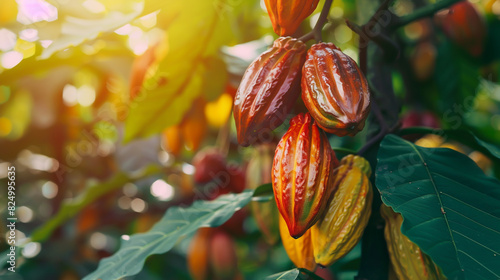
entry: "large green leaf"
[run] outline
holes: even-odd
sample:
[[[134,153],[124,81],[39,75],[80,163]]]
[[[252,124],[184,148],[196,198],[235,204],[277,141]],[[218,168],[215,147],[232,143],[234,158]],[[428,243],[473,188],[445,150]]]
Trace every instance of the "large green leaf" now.
[[[306,280],[313,279],[319,280],[323,279],[312,272],[311,272],[305,269],[300,268],[296,268],[294,269],[274,274],[269,276],[264,279],[267,280]]]
[[[376,173],[376,185],[380,192],[384,203],[403,215],[402,232],[414,242],[440,266],[449,279],[500,279],[500,273],[500,185],[499,181],[485,175],[473,161],[461,153],[445,148],[430,149],[417,146],[394,135],[388,135],[381,144],[378,156],[378,163]]]
[[[189,208],[173,207],[168,210],[160,221],[154,225],[152,229],[147,232],[132,235],[129,240],[122,241],[121,248],[112,256],[101,260],[98,269],[84,278],[84,280],[107,279],[121,279],[122,277],[134,275],[141,271],[147,257],[154,254],[161,254],[170,250],[177,242],[181,238],[194,232],[199,228],[204,227],[215,227],[221,225],[226,221],[238,210],[250,202],[253,191],[246,191],[239,194],[229,194],[221,196],[215,200],[211,201],[195,201]]]
[[[438,55],[436,60],[435,79],[440,95],[438,99],[438,106],[442,113],[444,113],[443,120],[452,126],[456,126],[455,120],[457,114],[463,114],[463,108],[466,108],[472,102],[479,84],[479,69],[477,64],[471,60],[465,52],[459,49],[448,40],[444,40],[442,44],[438,47]]]
[[[225,72],[214,75],[208,75],[209,71],[220,72],[220,67],[214,68],[212,62],[216,60],[218,49],[232,40],[231,30],[226,17],[219,16],[220,7],[216,5],[220,0],[201,0],[191,1],[189,6],[181,0],[166,1],[165,8],[158,14],[166,23],[167,39],[168,50],[166,56],[160,62],[155,75],[145,81],[139,95],[133,101],[130,106],[129,114],[126,121],[125,142],[140,137],[146,137],[160,132],[165,128],[176,124],[181,121],[184,114],[191,106],[194,99],[204,94],[213,99],[213,94],[208,94],[205,89],[205,82],[218,84],[217,79],[226,79]]]
[[[44,49],[39,58],[46,59],[52,56],[56,52],[72,46],[76,46],[86,41],[97,38],[101,33],[112,32],[118,28],[130,22],[142,14],[144,3],[132,1],[125,4],[122,2],[120,6],[98,17],[92,17],[93,13],[87,12],[82,14],[78,14],[79,17],[74,16],[76,11],[87,11],[83,5],[82,1],[78,1],[70,4],[71,9],[65,6],[59,6],[59,19],[53,22],[34,26],[38,26],[40,38],[53,41],[50,46]],[[87,18],[84,17],[86,14]]]

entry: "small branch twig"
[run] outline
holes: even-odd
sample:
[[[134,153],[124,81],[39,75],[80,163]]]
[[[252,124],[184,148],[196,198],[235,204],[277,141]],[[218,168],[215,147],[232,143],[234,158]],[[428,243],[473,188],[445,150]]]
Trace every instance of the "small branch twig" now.
[[[321,32],[323,28],[323,26],[327,23],[328,19],[327,19],[333,0],[325,0],[325,2],[320,15],[312,31],[299,38],[299,40],[305,42],[309,40],[314,38],[317,42],[321,42],[322,40],[322,36]]]
[[[441,0],[434,4],[423,7],[408,15],[400,17],[395,17],[394,22],[392,25],[393,30],[406,25],[419,19],[432,16],[437,12],[454,4],[462,0]]]

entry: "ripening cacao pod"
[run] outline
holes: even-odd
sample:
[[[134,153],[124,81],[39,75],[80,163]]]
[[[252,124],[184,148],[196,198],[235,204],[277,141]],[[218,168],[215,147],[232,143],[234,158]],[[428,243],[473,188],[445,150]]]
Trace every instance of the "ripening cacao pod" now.
[[[422,252],[420,248],[401,233],[401,226],[403,219],[401,215],[395,212],[389,207],[382,204],[381,207],[381,213],[386,222],[384,230],[384,235],[386,240],[391,263],[395,273],[398,277],[398,279],[418,279],[416,280],[446,279],[442,274],[440,270],[426,254]]]
[[[435,46],[431,42],[425,41],[417,44],[411,58],[410,62],[413,69],[413,72],[418,81],[425,81],[432,77],[434,73],[437,51]]]
[[[259,146],[252,152],[252,157],[248,164],[246,173],[247,183],[247,187],[250,189],[255,189],[261,185],[273,182],[271,174],[275,145],[271,144],[264,144]],[[278,223],[279,219],[279,212],[275,202],[273,200],[269,201],[252,201],[251,204],[252,215],[256,222],[267,244],[274,245],[279,241],[279,227]]]
[[[369,163],[363,158],[358,156],[348,155],[342,159],[339,166],[334,172],[334,179],[332,186],[336,190],[325,211],[321,216],[317,223],[311,228],[311,234],[314,250],[315,262],[323,266],[328,266],[347,254],[358,242],[361,238],[370,216],[373,193],[369,178],[371,174],[371,169]]]
[[[472,151],[468,156],[486,173],[490,170],[492,165],[492,161],[486,156],[480,152],[476,151]]]
[[[482,53],[486,36],[486,23],[482,16],[474,6],[473,4],[466,0],[465,1],[461,1],[451,6],[450,8],[440,12],[435,15],[437,21],[441,26],[445,34],[453,41],[462,48],[469,52],[473,56],[477,57]]]
[[[354,60],[345,54],[332,43],[320,43],[312,46],[307,53],[307,58],[302,71],[302,98],[307,108],[319,126],[329,133],[333,133],[339,136],[344,136],[349,135],[353,136],[363,129],[369,112],[370,98],[370,94],[368,84],[366,79]]]
[[[167,128],[163,130],[162,135],[162,143],[163,149],[164,149],[168,152],[169,152],[175,156],[179,155],[182,149],[183,143],[181,133],[181,129],[179,125],[175,125]]]
[[[205,101],[200,99],[195,101],[193,107],[187,115],[186,115],[181,123],[181,127],[182,137],[186,146],[189,150],[196,151],[200,146],[206,135],[208,126],[204,111],[205,107]]]
[[[230,192],[239,193],[240,193],[245,190],[246,186],[246,179],[245,170],[242,168],[234,164],[230,164],[226,166],[229,176],[229,180],[228,187]]]
[[[187,263],[189,271],[191,275],[194,280],[207,280],[211,279],[210,266],[210,247],[211,239],[213,235],[214,231],[212,228],[200,228],[191,241],[188,251],[187,258]]]
[[[214,276],[215,277],[211,279],[226,280],[232,280],[236,278],[237,272],[237,257],[234,243],[231,237],[226,233],[222,231],[216,231],[211,239],[210,248],[210,263]]]
[[[316,267],[316,264],[314,260],[313,249],[311,237],[311,231],[307,230],[300,238],[293,238],[290,234],[286,223],[284,219],[280,216],[279,221],[279,228],[282,241],[284,247],[291,261],[299,268],[304,268],[310,271],[314,271]]]
[[[277,0],[265,0],[266,7],[272,23],[275,33],[281,36],[286,36],[294,34],[304,19],[306,19],[317,7],[319,0],[295,0],[291,1]]]
[[[277,206],[288,227],[292,237],[297,238],[303,235],[318,219],[320,214],[325,208],[331,194],[334,189],[331,185],[332,171],[337,164],[335,155],[330,146],[328,139],[323,131],[319,129],[310,115],[306,113],[295,116],[290,122],[290,127],[277,146],[273,163],[272,180],[274,193]]]
[[[221,152],[214,148],[208,148],[198,152],[193,159],[192,163],[195,169],[194,176],[194,181],[197,183],[206,183],[212,181],[216,177],[224,175],[227,177],[226,165],[226,161],[224,157]],[[225,180],[229,180],[228,178]]]
[[[305,60],[306,46],[302,41],[291,37],[280,37],[274,42],[273,47],[265,52],[252,62],[245,72],[235,97],[233,110],[237,131],[237,135],[238,141],[241,145],[246,146],[263,140],[259,138],[269,137],[263,133],[269,134],[275,128],[282,124],[291,110],[300,93],[300,82],[301,68]]]

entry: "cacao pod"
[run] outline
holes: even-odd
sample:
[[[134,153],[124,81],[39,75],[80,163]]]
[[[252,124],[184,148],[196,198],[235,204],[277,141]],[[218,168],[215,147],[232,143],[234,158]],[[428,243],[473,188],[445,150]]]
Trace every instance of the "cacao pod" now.
[[[316,264],[314,260],[313,249],[310,230],[308,230],[299,238],[293,238],[290,234],[286,223],[284,219],[280,215],[279,221],[279,225],[280,233],[283,245],[291,261],[299,268],[304,268],[311,271],[314,271],[316,267]]]
[[[196,183],[206,183],[211,181],[215,177],[216,177],[222,173],[227,173],[226,168],[226,161],[224,156],[217,149],[213,148],[208,148],[201,151],[197,153],[193,159],[192,163],[195,169],[194,175],[194,179]]]
[[[430,42],[420,42],[416,47],[411,57],[411,63],[415,77],[420,81],[425,81],[432,77],[434,73],[437,51],[434,45]]]
[[[163,130],[162,135],[162,143],[163,149],[169,152],[175,156],[179,155],[182,149],[183,143],[181,135],[181,129],[179,125],[175,125],[167,128]]]
[[[326,267],[332,264],[339,259],[347,254],[358,242],[361,238],[370,216],[373,193],[369,178],[371,174],[371,169],[369,163],[363,158],[358,156],[348,155],[342,159],[339,166],[334,172],[334,181],[331,186],[336,190],[325,211],[319,220],[311,229],[311,235],[313,243],[315,260],[319,264]]]
[[[194,102],[193,108],[190,111],[184,118],[181,124],[181,128],[182,136],[184,143],[189,150],[196,151],[204,139],[206,135],[207,131],[207,121],[204,114],[205,102],[204,100],[198,100]]]
[[[462,48],[469,52],[473,56],[477,57],[482,53],[486,36],[486,23],[482,16],[474,6],[473,4],[466,0],[465,1],[461,1],[451,6],[450,8],[440,12],[435,16],[437,21],[441,26],[445,34],[453,41]]]
[[[230,192],[239,193],[240,193],[245,190],[246,186],[246,179],[245,170],[234,164],[228,164],[226,168],[228,172],[229,176],[229,180],[228,187]]]
[[[191,275],[194,280],[207,280],[211,279],[210,267],[209,263],[210,259],[210,242],[213,235],[213,229],[209,228],[200,228],[191,241],[189,248],[188,247],[187,262],[188,268]]]
[[[486,173],[491,169],[492,163],[490,159],[480,152],[476,151],[472,151],[468,156]]]
[[[280,37],[274,42],[273,47],[265,52],[252,62],[245,72],[237,92],[234,101],[234,115],[237,131],[237,135],[238,141],[241,145],[246,146],[263,140],[259,138],[268,137],[263,133],[269,133],[274,129],[283,123],[298,97],[300,93],[300,70],[305,60],[306,48],[305,44],[301,41],[297,39],[289,37]]]
[[[276,149],[273,163],[272,180],[274,194],[277,206],[288,227],[292,237],[297,238],[303,235],[318,219],[320,214],[325,208],[331,193],[334,189],[331,185],[331,172],[336,164],[335,154],[331,149],[328,139],[323,131],[319,129],[309,114],[299,114],[290,121],[290,127],[280,141]]]
[[[252,157],[248,164],[246,176],[248,188],[255,189],[261,185],[272,182],[272,176],[271,174],[275,145],[271,144],[264,144],[258,146],[253,152]],[[275,202],[272,200],[270,201],[252,201],[251,204],[252,215],[256,222],[267,244],[274,245],[279,241],[279,212]]]
[[[229,235],[222,231],[216,231],[212,237],[210,245],[210,260],[211,268],[214,274],[214,279],[225,280],[232,280],[236,278],[237,272],[237,257],[234,243]]]
[[[382,204],[381,207],[381,213],[386,222],[384,230],[384,235],[386,240],[391,263],[395,273],[398,277],[398,279],[420,279],[424,280],[437,279],[446,279],[442,274],[439,269],[425,253],[423,253],[419,247],[402,234],[400,229],[403,219],[401,215],[395,212],[389,207]]]
[[[273,26],[274,32],[280,36],[286,36],[294,34],[304,19],[306,19],[317,7],[319,0],[296,0],[292,1],[276,0],[265,0],[265,4]]]
[[[344,136],[349,135],[353,136],[363,129],[369,112],[370,98],[370,94],[368,84],[366,79],[354,60],[345,54],[332,43],[320,43],[312,46],[307,53],[307,58],[302,71],[302,98],[307,108],[319,126],[329,133],[333,133],[339,136]]]

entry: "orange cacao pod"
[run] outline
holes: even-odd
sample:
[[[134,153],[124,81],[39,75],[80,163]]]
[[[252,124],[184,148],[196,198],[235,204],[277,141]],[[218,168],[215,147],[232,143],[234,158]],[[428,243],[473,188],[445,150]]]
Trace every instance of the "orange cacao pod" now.
[[[333,188],[331,188],[331,172],[336,162],[335,154],[331,149],[328,139],[323,131],[319,129],[309,114],[299,114],[290,121],[290,127],[277,146],[273,163],[272,180],[275,199],[279,210],[287,225],[292,237],[297,238],[303,235],[318,219],[320,214],[325,208]]]
[[[310,230],[307,230],[301,237],[296,239],[291,237],[286,223],[280,215],[279,222],[279,228],[282,241],[284,247],[291,261],[299,268],[304,268],[314,272],[316,265],[314,259],[313,250]]]
[[[486,25],[482,16],[473,5],[469,1],[465,0],[452,5],[449,9],[443,11],[436,14],[436,19],[441,26],[445,34],[458,45],[469,52],[473,56],[478,56],[482,53],[486,34]]]
[[[441,279],[446,279],[440,270],[426,254],[422,252],[418,246],[401,233],[401,226],[403,219],[401,215],[393,211],[391,208],[383,204],[381,206],[381,213],[386,222],[384,230],[384,235],[387,242],[387,245],[392,267],[398,279],[436,280]]]
[[[181,124],[182,137],[187,148],[194,151],[198,150],[207,133],[207,121],[204,114],[205,102],[204,100],[197,100],[190,111],[184,118]]]
[[[187,258],[187,263],[189,271],[191,275],[194,280],[207,280],[211,279],[210,270],[209,260],[210,250],[210,241],[213,235],[213,229],[209,228],[200,228],[191,241],[188,251]]]
[[[261,185],[272,182],[271,174],[275,145],[271,144],[264,144],[258,146],[253,152],[252,157],[248,164],[246,176],[248,188],[255,189]],[[268,244],[273,245],[279,241],[279,228],[278,224],[279,216],[279,212],[275,202],[272,200],[270,201],[252,201],[251,204],[252,215],[256,222],[262,234],[264,239]]]
[[[302,98],[306,106],[318,125],[326,131],[340,136],[355,135],[364,128],[365,122],[369,112],[370,95],[367,81],[354,60],[345,54],[332,43],[320,43],[312,46],[307,54],[307,58],[302,71]]]
[[[328,266],[347,254],[358,243],[361,238],[370,216],[373,193],[369,178],[371,174],[371,169],[369,163],[363,158],[358,156],[348,155],[341,160],[340,165],[334,172],[332,187],[336,190],[325,211],[321,216],[317,223],[311,228],[311,233],[314,250],[315,261],[322,266]]]
[[[167,128],[163,130],[162,135],[162,145],[165,150],[171,153],[175,156],[179,155],[182,149],[183,143],[181,133],[181,129],[179,125],[175,125]]]
[[[304,19],[308,17],[317,7],[319,0],[295,0],[291,1],[277,0],[265,0],[266,7],[272,23],[275,33],[281,36],[286,36],[294,34]]]
[[[237,131],[238,142],[244,147],[262,140],[258,138],[265,137],[264,132],[270,133],[275,128],[282,124],[291,110],[300,93],[300,70],[305,60],[306,48],[305,44],[301,41],[297,39],[289,37],[280,37],[274,42],[273,47],[262,54],[247,68],[237,92],[234,101],[234,115]]]

